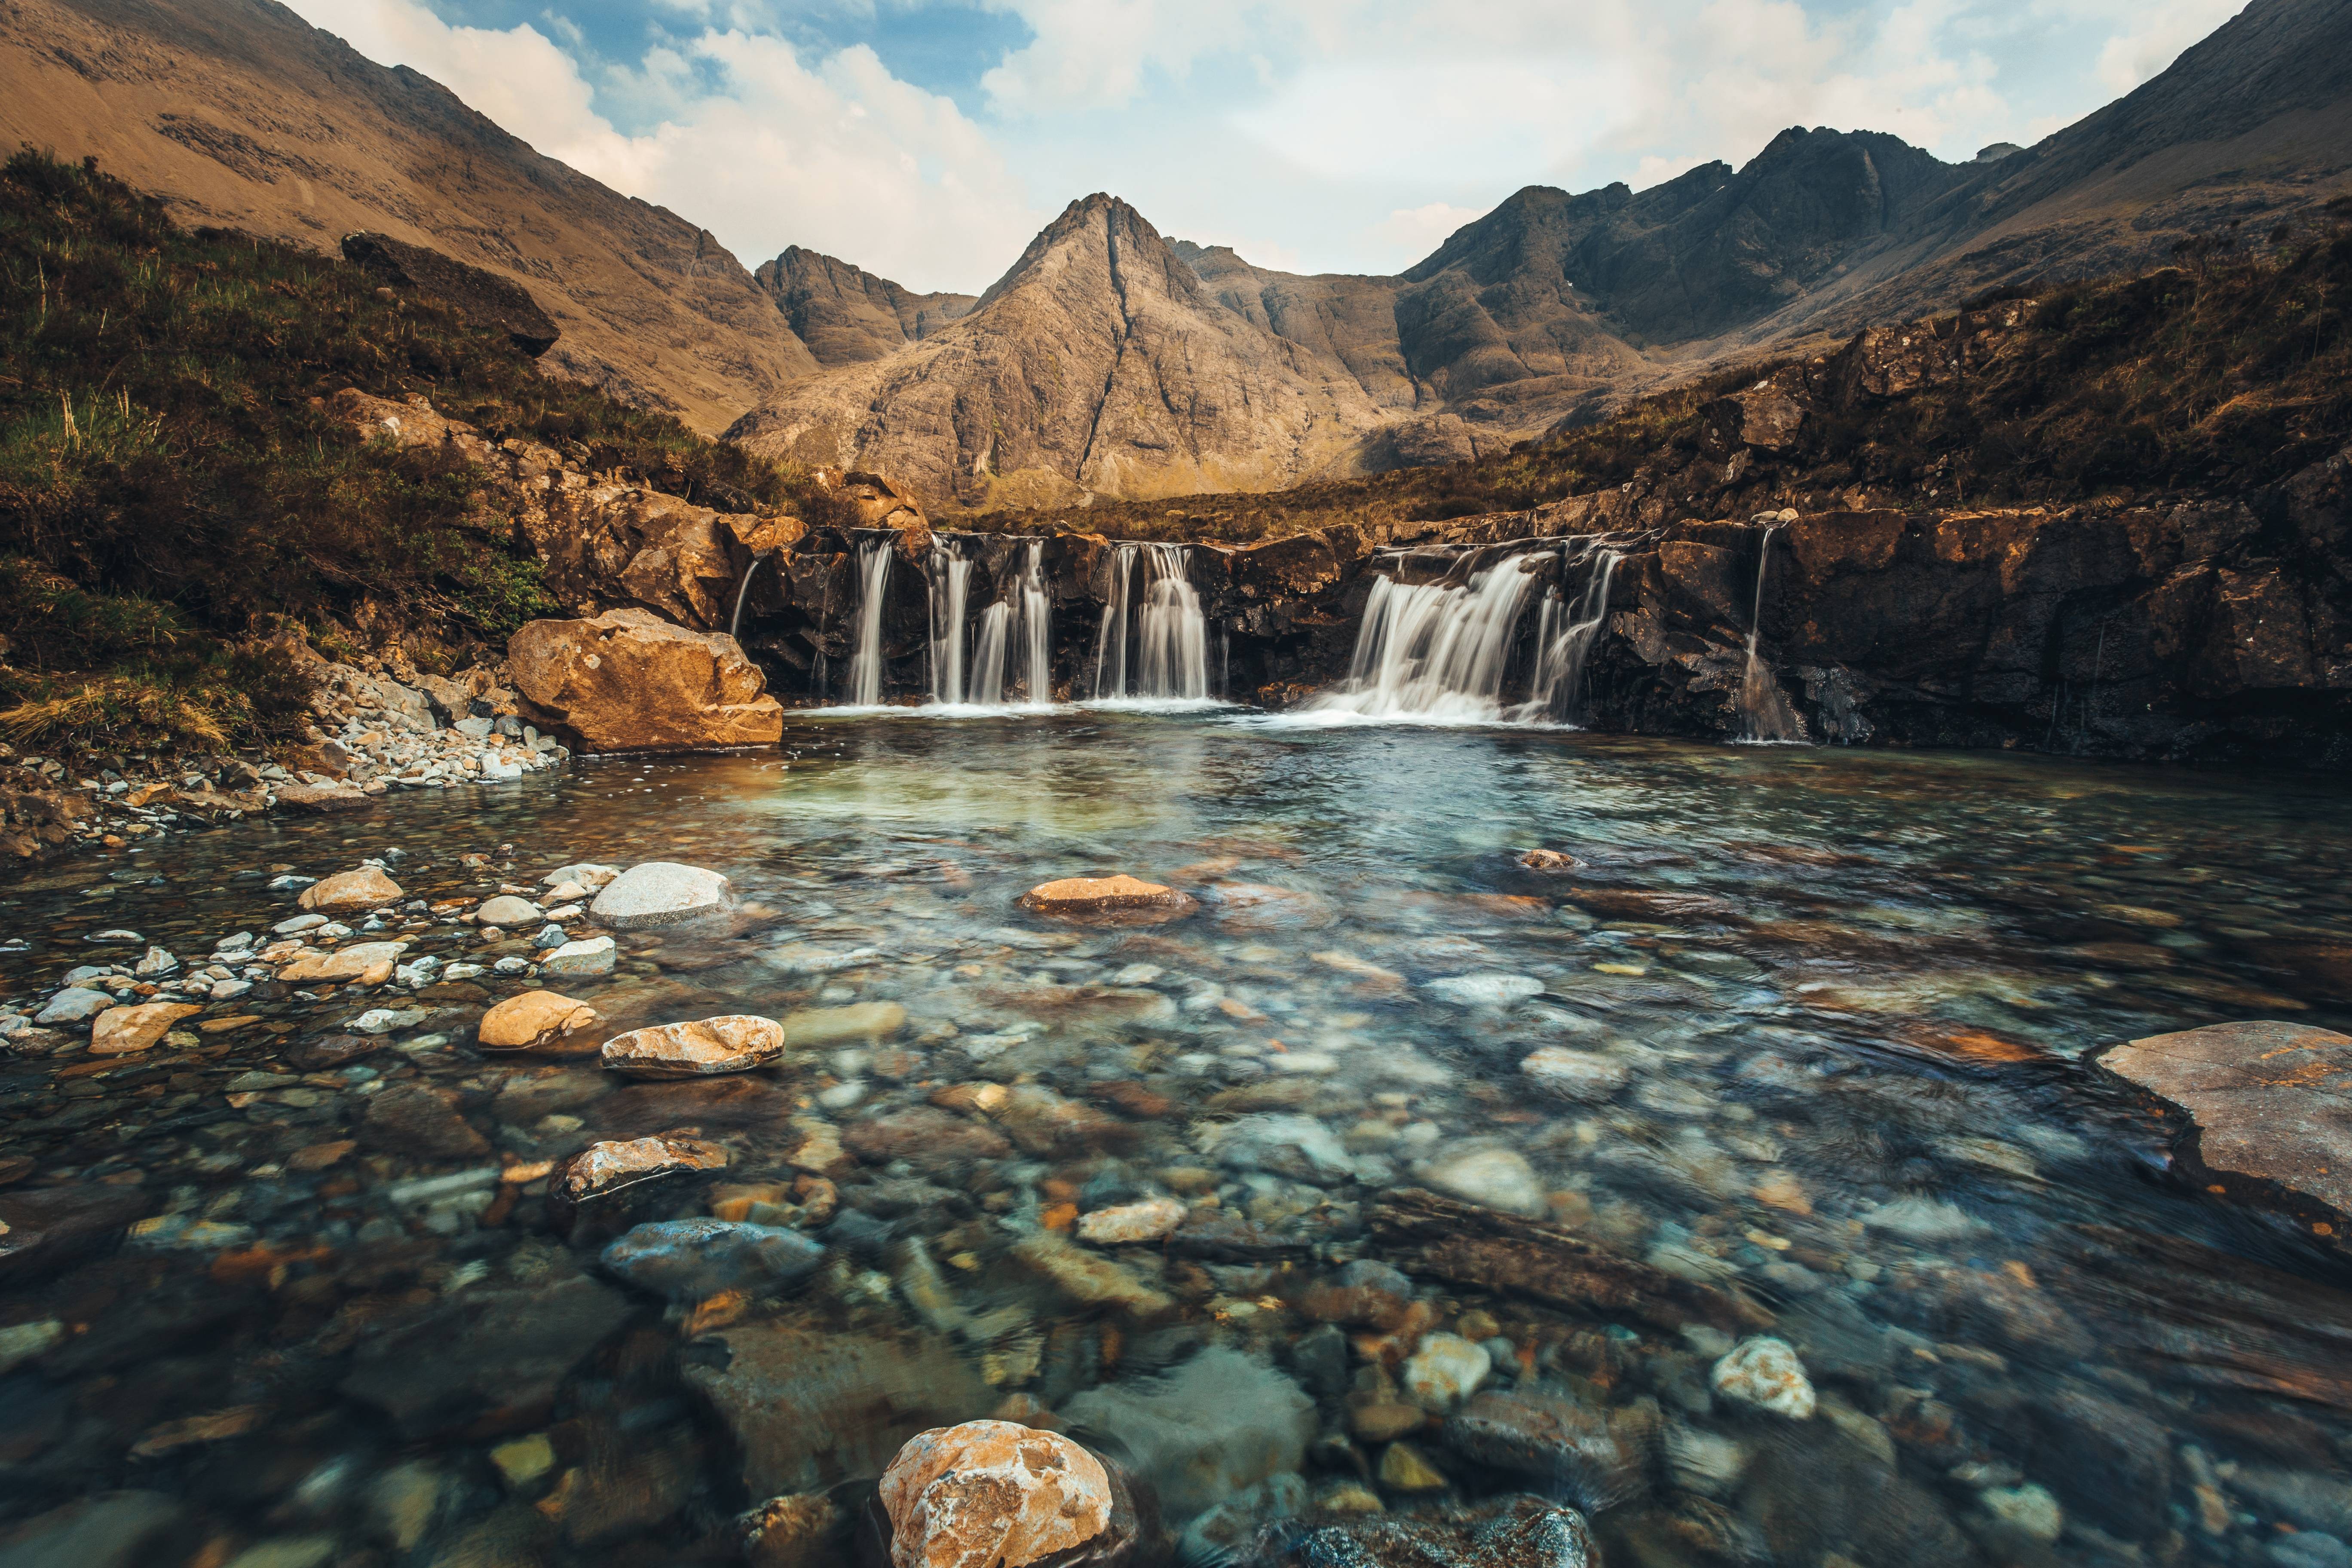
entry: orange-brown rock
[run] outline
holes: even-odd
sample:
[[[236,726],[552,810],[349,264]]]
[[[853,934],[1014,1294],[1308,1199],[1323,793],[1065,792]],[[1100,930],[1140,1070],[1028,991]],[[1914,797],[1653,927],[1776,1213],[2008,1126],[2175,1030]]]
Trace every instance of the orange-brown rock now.
[[[542,1055],[587,1055],[599,1049],[593,1032],[604,1021],[594,1007],[549,990],[532,990],[500,1001],[488,1011],[478,1027],[478,1042],[484,1049],[529,1051]]]
[[[1067,1437],[1002,1421],[980,1420],[919,1433],[901,1448],[879,1481],[879,1500],[890,1526],[891,1558],[895,1568],[1015,1568],[1076,1551],[1112,1527],[1115,1503],[1111,1478],[1098,1458]]]
[[[1179,918],[1193,910],[1196,900],[1166,886],[1146,882],[1121,872],[1107,878],[1076,878],[1060,879],[1039,885],[1022,896],[1020,905],[1034,912],[1059,918],[1082,920],[1104,916],[1120,923],[1138,920],[1153,922]]]
[[[198,1005],[184,1004],[152,1003],[105,1009],[95,1017],[89,1052],[95,1056],[126,1055],[144,1051],[159,1042],[177,1021],[202,1010]]]
[[[635,1029],[606,1040],[601,1056],[606,1068],[630,1076],[651,1079],[695,1078],[747,1071],[775,1060],[785,1048],[784,1032],[775,1020],[754,1016],[739,1015]]]
[[[594,752],[661,751],[772,743],[782,736],[782,708],[766,693],[764,678],[730,636],[693,632],[664,622],[647,611],[624,609],[586,620],[530,622],[514,634],[509,647],[509,674],[530,715],[543,725],[576,737],[583,750]]]
[[[364,867],[324,878],[303,890],[299,901],[303,910],[332,914],[376,910],[394,903],[404,897],[403,889],[382,870],[373,867]]]

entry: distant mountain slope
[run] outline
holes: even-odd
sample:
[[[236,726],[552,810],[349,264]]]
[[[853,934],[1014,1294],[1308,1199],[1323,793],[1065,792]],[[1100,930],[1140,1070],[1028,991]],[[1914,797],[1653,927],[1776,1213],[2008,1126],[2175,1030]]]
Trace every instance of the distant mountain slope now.
[[[845,261],[795,246],[754,271],[756,283],[775,300],[790,326],[821,364],[828,368],[875,359],[925,337],[970,311],[978,297],[950,292],[919,294]]]
[[[1339,360],[1265,331],[1218,300],[1183,257],[1129,205],[1099,194],[1071,204],[965,316],[884,358],[835,369],[785,391],[729,433],[758,452],[808,463],[884,467],[942,506],[1065,504],[1091,491],[1142,497],[1293,482],[1340,460],[1381,414]]]
[[[528,147],[415,71],[381,68],[269,0],[7,0],[0,5],[0,147],[29,142],[71,159],[95,153],[104,168],[166,199],[182,223],[226,226],[332,251],[343,232],[368,228],[435,248],[522,282],[563,331],[542,365],[713,432],[818,363],[749,274],[705,232],[676,215],[624,196]]]
[[[1740,169],[1713,162],[1639,194],[1621,184],[1581,194],[1526,186],[1398,278],[1291,275],[1255,267],[1228,248],[1170,243],[1201,287],[1167,286],[1198,342],[1218,344],[1217,362],[1276,377],[1292,406],[1317,410],[1311,425],[1254,441],[1234,430],[1232,405],[1181,353],[1152,359],[1158,418],[1209,437],[1126,442],[1090,439],[1021,447],[1034,505],[1054,494],[1156,497],[1215,487],[1245,490],[1482,456],[1756,347],[1941,310],[1984,286],[2135,269],[2166,258],[2179,240],[2236,221],[2258,228],[2352,187],[2352,5],[2343,0],[2259,0],[2136,92],[2028,150],[1998,146],[1957,165],[1880,132],[1790,129]],[[1023,505],[970,463],[986,441],[968,422],[983,405],[1004,443],[989,447],[997,474],[1028,431],[1135,417],[1094,368],[1110,352],[1125,303],[1104,266],[1058,274],[1050,310],[1022,278],[1052,230],[1014,271],[948,331],[961,346],[943,353],[926,340],[863,359],[892,329],[877,305],[857,363],[792,387],[738,430],[766,448],[896,469],[945,505]],[[1067,342],[1083,342],[1089,373],[1010,387],[1003,366],[1056,359]],[[961,470],[940,444],[953,424]],[[1223,327],[1199,315],[1201,300],[1223,309]]]

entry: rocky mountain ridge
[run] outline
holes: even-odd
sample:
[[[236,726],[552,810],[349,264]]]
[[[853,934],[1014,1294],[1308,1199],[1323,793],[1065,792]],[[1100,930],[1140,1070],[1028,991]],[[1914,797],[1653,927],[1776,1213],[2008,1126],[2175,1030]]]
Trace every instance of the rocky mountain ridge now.
[[[1107,196],[1075,204],[952,329],[962,346],[918,342],[793,384],[730,433],[766,452],[903,473],[941,508],[980,510],[1239,490],[1478,458],[1768,345],[1792,346],[1947,305],[1967,290],[2146,267],[2190,236],[2311,211],[2352,180],[2352,19],[2307,0],[2258,0],[2168,70],[2119,101],[2026,150],[1996,146],[1969,163],[1948,164],[1889,134],[1792,127],[1741,168],[1712,162],[1638,194],[1622,184],[1580,194],[1528,185],[1396,278],[1286,274],[1255,267],[1229,249],[1167,240],[1151,263],[1164,278],[1172,254],[1199,283],[1167,284],[1158,338],[1215,348],[1204,372],[1160,354],[1147,397],[1112,374],[1124,339],[1113,267],[1070,269],[1056,258],[1074,221],[1100,203],[1118,207],[1119,231],[1159,237],[1140,215]],[[1231,405],[1235,365],[1247,365],[1279,403],[1319,416],[1312,439],[1280,415],[1256,439],[1199,416]],[[1045,437],[1047,426],[1086,429],[1089,439]],[[1108,416],[1110,443],[1091,439]]]

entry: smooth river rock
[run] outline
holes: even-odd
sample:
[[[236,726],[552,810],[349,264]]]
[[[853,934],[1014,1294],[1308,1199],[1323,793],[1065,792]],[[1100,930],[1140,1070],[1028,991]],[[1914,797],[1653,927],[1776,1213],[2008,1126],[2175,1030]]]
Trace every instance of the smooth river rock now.
[[[598,1142],[574,1157],[563,1171],[559,1184],[563,1195],[577,1203],[659,1177],[695,1171],[722,1169],[730,1163],[727,1151],[721,1146],[698,1139],[647,1137],[635,1140]]]
[[[1110,923],[1152,923],[1179,918],[1196,908],[1195,900],[1186,894],[1121,873],[1106,878],[1071,878],[1046,882],[1032,889],[1018,900],[1024,910],[1055,918]]]
[[[372,867],[364,867],[324,878],[305,889],[298,900],[303,910],[329,914],[359,912],[381,909],[396,903],[405,896],[403,889],[381,869]]]
[[[590,620],[540,620],[523,625],[509,641],[509,671],[527,707],[526,717],[574,736],[588,752],[661,751],[774,743],[782,735],[782,708],[765,689],[765,678],[730,636],[686,630],[642,609],[615,609]]]
[[[1115,1508],[1111,1478],[1101,1462],[1085,1448],[1060,1435],[999,1420],[979,1420],[919,1433],[901,1448],[879,1480],[879,1499],[889,1525],[893,1568],[1018,1568],[1094,1542],[1112,1525]]]
[[[2213,1026],[2137,1039],[2101,1055],[2098,1065],[2179,1108],[2198,1125],[2197,1158],[2210,1170],[2265,1179],[2346,1213],[2352,1213],[2352,1037],[2285,1022],[2259,1021]]]
[[[598,1050],[593,1033],[604,1023],[602,1015],[588,1004],[546,990],[532,990],[500,1001],[487,1012],[478,1027],[478,1042],[485,1050],[522,1050],[545,1055],[587,1055]]]
[[[1743,1405],[1795,1419],[1809,1419],[1816,1410],[1816,1395],[1806,1371],[1794,1348],[1783,1340],[1770,1336],[1753,1336],[1743,1341],[1714,1364],[1708,1381],[1716,1394]]]
[[[595,938],[566,942],[551,951],[542,962],[541,973],[548,977],[593,977],[611,973],[617,965],[617,946],[611,937],[600,936]]]
[[[1534,1087],[1550,1095],[1574,1101],[1597,1101],[1606,1100],[1623,1088],[1629,1078],[1629,1068],[1622,1060],[1591,1051],[1559,1046],[1541,1047],[1521,1060],[1520,1068]]]
[[[824,1246],[797,1231],[744,1222],[698,1217],[639,1225],[605,1248],[601,1259],[605,1269],[635,1286],[682,1301],[698,1301],[732,1289],[756,1297],[795,1287],[813,1274],[824,1257]]]
[[[390,977],[400,955],[408,944],[404,942],[382,942],[304,952],[278,972],[278,980],[290,984],[352,981],[370,985],[380,984]]]
[[[783,1028],[774,1020],[754,1016],[736,1015],[631,1030],[605,1041],[602,1054],[604,1067],[632,1077],[649,1079],[693,1078],[747,1071],[772,1061],[786,1048]]]
[[[152,1003],[136,1005],[111,1007],[100,1014],[94,1021],[89,1052],[95,1056],[127,1055],[147,1050],[163,1037],[176,1021],[202,1011],[199,1005],[185,1004]]]
[[[590,906],[594,920],[612,928],[624,930],[664,925],[722,911],[732,905],[731,889],[727,878],[716,872],[683,864],[656,861],[634,866],[605,885]]]
[[[504,928],[522,926],[539,921],[541,912],[539,907],[530,901],[514,895],[500,895],[485,901],[476,912],[478,924]]]

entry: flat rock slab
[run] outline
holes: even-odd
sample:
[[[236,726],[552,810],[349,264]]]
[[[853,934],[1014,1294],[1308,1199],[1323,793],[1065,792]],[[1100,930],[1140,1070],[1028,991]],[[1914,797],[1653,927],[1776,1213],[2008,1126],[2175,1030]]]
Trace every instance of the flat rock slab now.
[[[162,1040],[176,1021],[202,1011],[200,1005],[186,1004],[152,1003],[133,1005],[110,1007],[96,1016],[89,1049],[92,1056],[128,1055],[144,1051]]]
[[[2198,1159],[2210,1170],[2265,1179],[2346,1213],[2352,1213],[2352,1037],[2295,1024],[2261,1021],[2213,1026],[2137,1039],[2105,1053],[2099,1065],[2181,1109],[2199,1128]]]
[[[1076,878],[1055,880],[1034,887],[1017,900],[1025,910],[1055,918],[1110,925],[1154,923],[1175,920],[1192,912],[1198,906],[1189,895],[1121,873],[1107,878]]]
[[[327,877],[305,889],[298,900],[302,910],[330,913],[356,912],[381,909],[396,903],[405,896],[403,889],[379,868],[365,867]]]
[[[614,929],[634,929],[668,924],[725,910],[732,904],[731,886],[723,875],[699,868],[669,862],[646,862],[632,868],[605,885],[591,905],[591,913],[599,922]]]
[[[635,1029],[611,1038],[603,1047],[602,1059],[606,1068],[633,1077],[651,1079],[692,1078],[746,1071],[775,1060],[785,1048],[785,1031],[774,1019],[740,1015]]]

